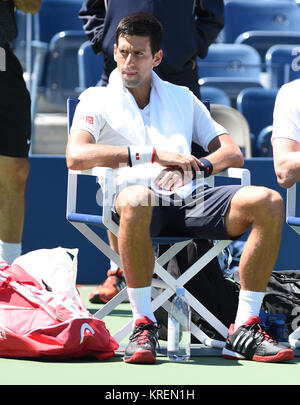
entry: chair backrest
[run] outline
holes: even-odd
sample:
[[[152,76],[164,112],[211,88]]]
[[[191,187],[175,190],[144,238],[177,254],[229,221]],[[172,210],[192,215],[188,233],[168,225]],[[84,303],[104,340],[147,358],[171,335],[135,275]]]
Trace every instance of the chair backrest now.
[[[260,131],[264,128],[273,123],[273,111],[276,97],[278,89],[251,88],[243,90],[237,97],[237,109],[246,119],[250,128],[250,132],[257,137]]]
[[[59,32],[69,30],[83,30],[82,23],[78,17],[78,13],[81,7],[82,1],[80,0],[43,0],[39,12],[34,15],[34,39],[44,42],[49,43],[52,37]]]
[[[246,44],[256,49],[259,54],[261,58],[261,61],[264,65],[267,51],[274,45],[279,44],[291,44],[300,45],[300,32],[284,31],[264,31],[260,30],[256,31],[253,31],[248,31],[241,34],[236,38],[235,43],[238,44]]]
[[[224,9],[226,23],[223,32],[223,40],[227,43],[233,43],[240,34],[247,31],[258,30],[287,31],[287,30],[299,32],[300,8],[296,2],[292,2],[276,0],[270,0],[266,1],[258,0],[242,0],[238,1],[231,1],[225,4]]]
[[[78,51],[78,58],[79,80],[79,86],[81,90],[83,90],[89,87],[96,85],[100,79],[103,70],[104,58],[103,54],[97,55],[94,52],[89,41],[85,41],[80,47]]]
[[[67,108],[68,126],[68,135],[70,132],[70,130],[72,123],[76,107],[80,100],[77,98],[69,97],[67,100]]]
[[[86,39],[85,34],[81,31],[65,31],[54,35],[50,42],[49,48],[49,52],[47,60],[47,65],[45,73],[45,91],[46,101],[51,104],[65,107],[68,96],[76,97],[79,92],[79,79],[77,57],[78,50],[80,46]]]
[[[273,150],[271,140],[273,125],[266,126],[268,127],[262,129],[258,135],[256,145],[256,153],[258,157],[272,157],[273,155]]]
[[[232,77],[237,78],[242,77],[253,78],[258,80],[261,72],[261,62],[260,57],[256,50],[247,45],[227,44],[212,44],[209,48],[206,58],[204,59],[197,58],[198,74],[200,79],[204,77]]]
[[[242,150],[243,148],[245,157],[249,158],[252,156],[251,147],[250,132],[248,124],[245,118],[235,109],[231,107],[220,105],[211,104],[211,115],[214,120],[225,127],[231,137]]]
[[[267,51],[266,56],[266,61],[267,71],[271,78],[271,86],[275,88],[280,88],[283,84],[291,81],[300,78],[300,45],[294,45],[290,44],[291,45],[274,45]],[[299,36],[299,44],[300,44],[300,34]]]
[[[208,100],[213,104],[219,104],[229,106],[231,106],[231,102],[229,97],[226,93],[226,92],[216,87],[207,86],[203,86],[202,88],[201,86],[201,100],[203,101]]]

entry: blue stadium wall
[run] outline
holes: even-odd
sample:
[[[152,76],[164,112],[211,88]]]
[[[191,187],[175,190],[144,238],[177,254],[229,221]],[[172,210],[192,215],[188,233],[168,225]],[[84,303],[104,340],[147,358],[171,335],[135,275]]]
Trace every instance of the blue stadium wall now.
[[[42,248],[54,248],[59,246],[79,249],[79,258],[77,283],[82,284],[96,284],[104,280],[109,264],[108,260],[78,231],[65,219],[66,209],[67,172],[65,158],[62,156],[34,155],[29,158],[31,167],[26,196],[26,213],[23,240],[23,253]],[[284,223],[281,246],[275,270],[292,270],[300,268],[300,262],[298,252],[300,244],[300,237]],[[245,167],[251,171],[251,182],[255,185],[265,185],[278,191],[286,202],[286,191],[279,187],[275,177],[272,158],[254,158],[245,160]],[[96,210],[100,210],[96,199],[98,188],[94,178],[85,178],[79,185],[79,207],[87,213],[91,213]],[[106,239],[106,231],[96,230],[100,235]]]

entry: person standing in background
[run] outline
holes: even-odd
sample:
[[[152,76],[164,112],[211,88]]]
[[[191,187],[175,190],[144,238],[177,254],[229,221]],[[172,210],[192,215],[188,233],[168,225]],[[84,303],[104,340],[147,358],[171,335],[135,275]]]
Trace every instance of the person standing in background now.
[[[0,89],[1,93],[0,104],[0,259],[12,263],[22,252],[22,239],[25,211],[25,192],[29,169],[28,155],[30,146],[31,131],[30,98],[23,76],[23,71],[19,61],[12,51],[11,44],[18,34],[15,16],[15,8],[27,13],[33,14],[39,11],[41,4],[41,0],[0,0],[0,46],[5,57],[4,69],[0,73]]]

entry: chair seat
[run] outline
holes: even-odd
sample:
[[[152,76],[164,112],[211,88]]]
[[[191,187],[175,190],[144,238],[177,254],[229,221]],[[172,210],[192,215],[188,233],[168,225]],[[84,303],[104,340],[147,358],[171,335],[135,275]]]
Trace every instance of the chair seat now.
[[[103,217],[99,215],[95,215],[79,213],[68,213],[67,216],[67,220],[71,222],[83,223],[100,227],[104,229],[108,229],[104,226],[103,221]]]
[[[300,217],[299,217],[289,216],[291,217],[287,217],[286,221],[288,225],[293,226],[300,226]]]
[[[103,217],[99,215],[95,215],[79,213],[68,213],[67,218],[68,221],[73,222],[80,223],[84,223],[90,225],[99,227],[105,229],[107,229],[103,223]],[[156,237],[152,238],[153,245],[154,244],[163,244],[161,245],[168,244],[172,244],[193,239],[192,237],[187,237],[164,236],[160,237]]]

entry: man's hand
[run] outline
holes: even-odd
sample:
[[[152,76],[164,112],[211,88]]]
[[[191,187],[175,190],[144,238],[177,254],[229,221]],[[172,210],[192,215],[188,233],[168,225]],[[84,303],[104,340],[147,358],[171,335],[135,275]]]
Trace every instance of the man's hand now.
[[[180,168],[179,167],[177,167],[172,168],[164,169],[160,174],[155,181],[156,185],[162,189],[166,190],[170,190],[172,191],[184,185],[191,181],[193,177],[193,173],[191,171],[185,172]]]
[[[199,166],[202,166],[202,162],[193,155],[186,155],[179,153],[170,152],[162,151],[156,151],[154,162],[155,162],[163,166],[177,168],[181,168],[183,172],[187,172],[200,171]]]
[[[192,180],[194,176],[200,173],[200,167],[203,166],[203,163],[193,155],[186,155],[179,153],[170,152],[162,151],[156,151],[154,161],[159,164],[168,168],[163,170],[155,181],[158,186],[163,189],[172,191],[188,183]]]
[[[41,4],[42,0],[13,0],[14,4],[15,4],[16,8],[26,13],[29,13],[34,14],[38,12],[41,6]]]

